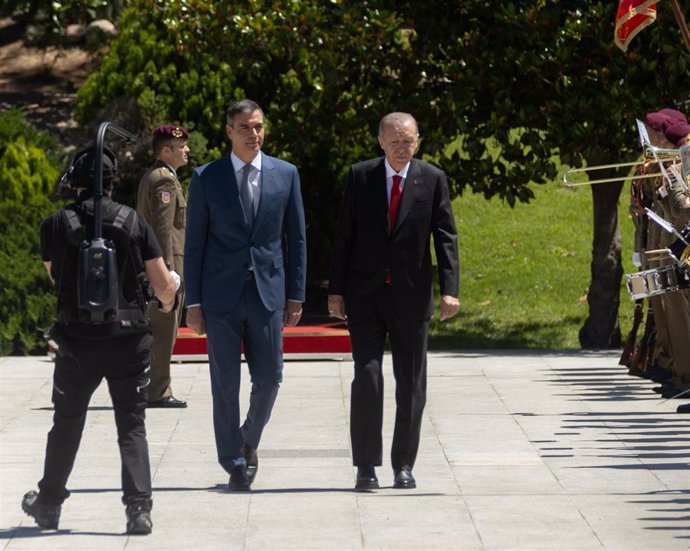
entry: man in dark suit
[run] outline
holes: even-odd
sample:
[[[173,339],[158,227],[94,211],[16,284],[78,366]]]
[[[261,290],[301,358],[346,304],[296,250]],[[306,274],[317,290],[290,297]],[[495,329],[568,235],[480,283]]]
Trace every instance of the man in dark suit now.
[[[459,310],[459,277],[457,237],[446,177],[443,171],[426,162],[413,158],[419,139],[416,121],[410,114],[390,113],[381,120],[379,127],[379,143],[386,156],[354,164],[350,170],[333,246],[328,303],[329,314],[348,321],[355,365],[351,394],[351,437],[354,464],[357,468],[356,490],[379,488],[374,466],[382,465],[383,380],[382,365],[385,338],[389,335],[396,388],[396,418],[391,454],[395,488],[415,488],[416,483],[412,473],[418,449],[422,416],[426,400],[426,360],[429,320],[433,310],[433,290],[430,238],[433,234],[441,293],[440,320],[447,320]]]
[[[254,101],[244,99],[231,105],[227,113],[226,132],[233,145],[231,154],[198,168],[193,172],[188,201],[184,265],[187,300],[187,325],[201,335],[207,331],[213,401],[214,428],[219,462],[230,475],[229,486],[231,490],[249,490],[258,467],[257,450],[264,427],[269,419],[282,377],[282,326],[295,326],[301,317],[306,281],[306,233],[299,175],[296,166],[261,153],[265,132],[262,110]],[[252,383],[248,413],[241,427],[239,402],[241,347],[242,341]]]

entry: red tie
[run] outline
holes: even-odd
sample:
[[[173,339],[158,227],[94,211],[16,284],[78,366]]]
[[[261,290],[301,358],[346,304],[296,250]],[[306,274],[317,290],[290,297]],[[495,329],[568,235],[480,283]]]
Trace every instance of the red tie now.
[[[389,214],[391,233],[394,229],[399,209],[401,194],[401,185],[402,177],[399,175],[392,176],[393,182],[390,199]]]
[[[400,200],[402,191],[401,190],[401,185],[402,177],[399,175],[393,175],[393,185],[391,191],[389,210],[389,216],[391,232],[392,233],[394,229],[399,209]],[[385,284],[391,285],[392,280],[390,272],[386,274]]]

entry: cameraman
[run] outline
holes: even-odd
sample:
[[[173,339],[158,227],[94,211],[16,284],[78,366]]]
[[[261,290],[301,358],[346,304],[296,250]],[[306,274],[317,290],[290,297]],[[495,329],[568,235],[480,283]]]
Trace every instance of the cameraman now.
[[[78,200],[43,220],[40,228],[42,257],[57,292],[57,322],[49,334],[59,347],[56,353],[52,399],[54,406],[53,426],[48,435],[43,477],[38,484],[40,492],[30,491],[23,498],[21,508],[43,528],[57,529],[62,503],[70,494],[66,487],[79,446],[90,398],[103,379],[107,380],[115,416],[122,466],[122,500],[126,507],[126,531],[130,534],[149,534],[152,529],[150,513],[152,505],[150,468],[145,426],[145,414],[152,338],[146,312],[149,282],[162,310],[171,311],[175,306],[176,278],[165,266],[159,246],[151,229],[133,210],[109,199],[118,162],[111,151],[103,149],[102,235],[108,247],[114,248],[117,262],[117,309],[104,319],[94,321],[89,310],[80,305],[79,288],[84,295],[84,271],[79,269],[80,250],[93,236],[94,194],[97,160],[96,149],[91,147],[76,154],[65,176],[71,188],[77,191]]]

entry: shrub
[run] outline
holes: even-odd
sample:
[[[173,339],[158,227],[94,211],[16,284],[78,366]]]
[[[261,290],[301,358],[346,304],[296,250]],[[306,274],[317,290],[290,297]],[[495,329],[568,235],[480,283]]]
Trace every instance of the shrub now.
[[[0,346],[0,354],[45,353],[46,346],[42,338],[41,329],[48,325],[54,317],[55,303],[53,287],[40,260],[40,247],[39,224],[57,206],[48,199],[59,176],[57,153],[60,146],[54,137],[40,132],[26,121],[24,111],[13,109],[0,114],[0,233],[3,237],[0,241]]]
[[[26,120],[26,114],[24,110],[19,108],[13,108],[0,113],[0,155],[8,145],[19,137],[22,136],[30,143],[46,151],[46,152],[51,159],[56,160],[59,150],[59,144],[56,138],[51,135],[40,132]]]
[[[36,196],[46,196],[51,193],[59,177],[59,172],[42,149],[31,143],[23,136],[18,136],[15,140],[9,143],[0,157],[0,201],[9,200],[27,201]]]
[[[29,202],[13,199],[0,201],[0,234],[4,235],[0,243],[0,265],[4,266],[0,272],[0,355],[45,353],[46,345],[42,338],[42,330],[52,322],[55,314],[55,300],[53,287],[41,261],[40,250],[39,224],[56,206],[46,196],[36,195]]]

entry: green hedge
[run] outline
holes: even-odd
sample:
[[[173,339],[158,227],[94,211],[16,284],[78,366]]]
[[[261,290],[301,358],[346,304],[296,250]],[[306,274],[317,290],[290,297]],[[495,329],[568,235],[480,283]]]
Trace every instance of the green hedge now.
[[[0,159],[0,201],[11,200],[26,201],[38,196],[47,196],[51,194],[60,175],[59,171],[53,164],[46,153],[36,145],[31,143],[23,136],[19,136],[7,145]]]
[[[39,243],[39,224],[43,218],[56,209],[56,205],[45,196],[36,196],[28,202],[13,200],[0,201],[0,233],[4,237],[0,242],[0,264],[3,268],[0,272],[0,355],[16,355],[45,353],[46,345],[42,338],[42,330],[52,322],[55,314],[55,300],[53,286],[41,261]]]
[[[46,345],[42,338],[42,331],[54,318],[55,304],[54,291],[40,257],[39,225],[42,219],[58,207],[49,197],[60,175],[57,157],[58,143],[54,138],[39,132],[26,121],[23,112],[15,109],[0,114],[0,236],[0,267],[0,355],[45,353]]]

